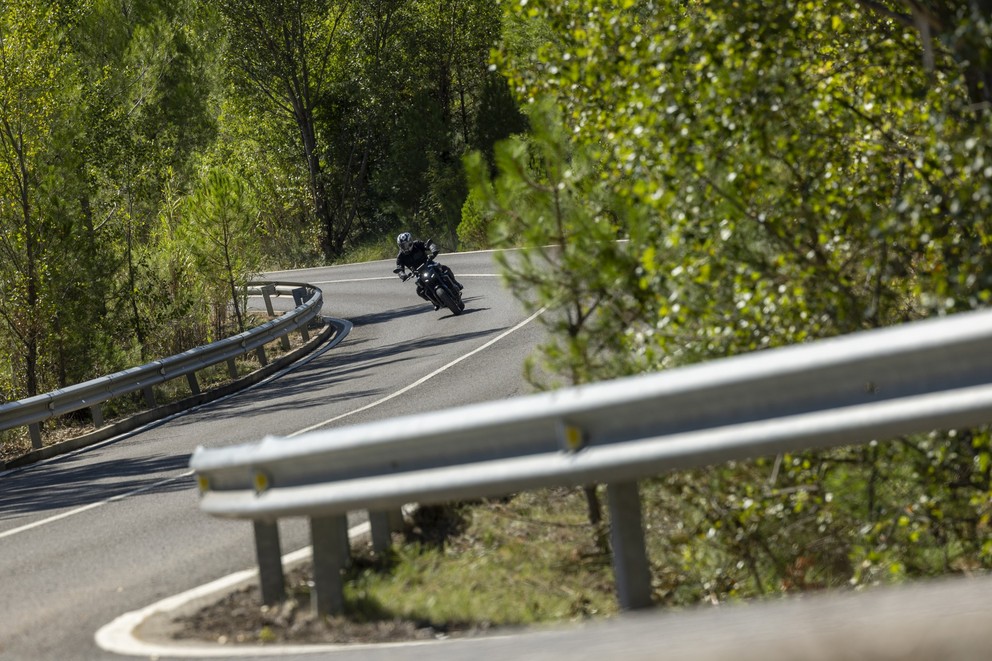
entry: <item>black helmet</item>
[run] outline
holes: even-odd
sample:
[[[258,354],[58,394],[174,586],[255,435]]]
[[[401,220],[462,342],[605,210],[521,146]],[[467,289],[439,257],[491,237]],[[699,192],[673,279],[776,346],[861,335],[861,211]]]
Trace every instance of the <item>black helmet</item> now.
[[[403,232],[398,235],[396,240],[399,247],[404,253],[409,252],[412,247],[413,241],[411,233],[407,232]]]

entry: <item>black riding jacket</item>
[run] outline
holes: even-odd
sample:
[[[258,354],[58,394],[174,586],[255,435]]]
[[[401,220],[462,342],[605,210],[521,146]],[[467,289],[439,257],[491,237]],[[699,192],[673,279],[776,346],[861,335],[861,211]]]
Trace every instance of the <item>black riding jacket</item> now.
[[[409,252],[400,251],[397,257],[396,262],[397,267],[404,267],[414,271],[432,258],[436,253],[432,252],[424,242],[419,240],[413,242],[412,246]]]

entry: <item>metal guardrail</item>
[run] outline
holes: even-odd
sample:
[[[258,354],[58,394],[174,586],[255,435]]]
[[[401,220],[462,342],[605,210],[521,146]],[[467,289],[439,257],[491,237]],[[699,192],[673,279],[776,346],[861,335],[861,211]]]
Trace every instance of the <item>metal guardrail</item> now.
[[[50,418],[85,409],[90,410],[94,427],[98,428],[104,425],[102,404],[108,400],[142,390],[149,409],[156,405],[153,387],[172,379],[185,377],[194,396],[201,393],[195,372],[226,361],[233,380],[238,377],[235,359],[254,350],[262,365],[268,364],[264,346],[278,340],[283,342],[283,348],[289,349],[288,333],[299,330],[306,342],[309,338],[307,326],[320,312],[323,302],[321,290],[308,284],[285,282],[250,282],[247,292],[263,296],[269,316],[274,316],[271,295],[281,292],[293,295],[296,306],[292,311],[243,333],[169,357],[61,389],[21,400],[0,405],[0,431],[22,426],[29,426],[33,446],[36,451],[42,447],[40,423]]]
[[[992,422],[992,310],[933,319],[718,360],[659,373],[501,401],[346,427],[289,439],[267,438],[255,443],[216,449],[197,448],[189,463],[199,477],[202,510],[215,516],[253,519],[264,600],[281,599],[282,575],[275,522],[279,517],[306,516],[311,522],[317,610],[338,612],[343,605],[340,571],[347,559],[344,517],[347,511],[369,509],[374,532],[386,524],[385,514],[407,503],[442,503],[554,486],[607,485],[618,597],[625,610],[651,605],[650,576],[643,535],[637,480],[674,470],[757,456],[889,439],[899,435]]]

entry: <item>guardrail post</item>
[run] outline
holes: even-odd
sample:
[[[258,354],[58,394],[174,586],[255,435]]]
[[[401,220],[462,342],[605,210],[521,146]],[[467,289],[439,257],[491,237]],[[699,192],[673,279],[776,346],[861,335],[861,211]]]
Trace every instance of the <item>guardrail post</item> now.
[[[388,550],[391,545],[391,536],[392,530],[391,513],[386,511],[368,511],[371,537],[373,551],[377,554],[381,554]]]
[[[306,302],[307,290],[305,287],[300,287],[292,290],[292,294],[296,307],[302,306]],[[310,338],[306,323],[299,328],[303,342],[305,343],[309,341]]]
[[[341,614],[344,609],[343,581],[341,572],[350,556],[348,541],[347,520],[345,515],[334,515],[323,517],[312,517],[310,521],[311,529],[314,584],[311,600],[313,611],[318,615]]]
[[[610,530],[614,570],[620,608],[626,610],[645,608],[652,606],[651,574],[647,554],[642,524],[641,505],[637,482],[607,484],[607,489],[610,517]]]
[[[276,292],[276,288],[271,285],[266,285],[261,287],[261,293],[264,300],[266,311],[269,317],[274,317],[275,315],[274,308],[270,296]]]
[[[147,386],[142,389],[146,405],[150,408],[155,408],[156,402],[153,388],[151,386]]]
[[[93,404],[90,408],[92,422],[95,428],[101,428],[104,424],[104,418],[102,410],[102,406],[99,404]]]
[[[163,414],[168,410],[164,407],[155,412],[157,404],[154,386],[161,382],[186,375],[193,396],[202,392],[193,371],[220,364],[226,360],[232,381],[239,378],[239,370],[234,358],[226,358],[240,341],[241,353],[247,353],[249,344],[256,350],[260,342],[271,343],[278,337],[286,350],[292,349],[289,334],[300,329],[307,343],[310,339],[306,325],[317,316],[322,304],[322,294],[319,288],[308,286],[297,287],[300,306],[253,330],[205,345],[181,354],[54,391],[15,402],[0,402],[0,431],[26,426],[33,450],[43,449],[42,423],[53,415],[60,416],[89,408],[94,427],[98,429],[107,425],[100,402],[125,395],[130,397],[142,391],[145,407],[154,411],[153,415]],[[259,355],[263,366],[269,364],[264,352]],[[277,291],[276,287],[268,285],[267,293]],[[133,425],[137,418],[131,418],[124,426]],[[148,418],[150,412],[144,411],[141,417]],[[286,283],[296,288],[297,283]]]
[[[256,355],[260,365],[264,367],[268,364],[267,358],[264,346],[259,346],[256,350]]]
[[[256,553],[259,569],[260,586],[263,603],[269,605],[281,602],[285,597],[285,581],[283,571],[278,527],[276,521],[253,520]]]
[[[404,516],[402,508],[396,508],[388,512],[390,527],[391,532],[401,532],[404,528]]]
[[[270,284],[262,288],[262,292],[267,312],[270,317],[274,317],[275,313],[270,296],[276,292],[276,288]],[[292,348],[287,334],[285,334],[280,337],[281,346],[284,351],[288,351]]]
[[[33,449],[40,449],[43,447],[41,434],[40,423],[29,424],[29,432]]]

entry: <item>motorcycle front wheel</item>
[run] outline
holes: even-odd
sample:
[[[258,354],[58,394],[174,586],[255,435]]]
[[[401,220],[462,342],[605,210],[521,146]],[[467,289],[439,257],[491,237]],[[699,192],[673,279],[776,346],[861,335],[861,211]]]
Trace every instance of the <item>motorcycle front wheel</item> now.
[[[459,306],[457,299],[450,294],[444,287],[439,287],[435,290],[435,294],[440,301],[455,315],[459,315],[462,311],[463,308]]]

